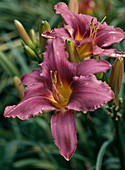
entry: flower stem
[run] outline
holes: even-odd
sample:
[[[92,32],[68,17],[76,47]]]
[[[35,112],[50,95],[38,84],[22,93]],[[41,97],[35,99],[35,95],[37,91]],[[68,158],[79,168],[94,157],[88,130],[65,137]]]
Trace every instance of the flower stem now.
[[[121,164],[121,170],[125,170],[125,148],[124,137],[122,123],[121,119],[120,117],[118,121],[115,121],[116,134],[116,138],[118,146],[120,158]]]

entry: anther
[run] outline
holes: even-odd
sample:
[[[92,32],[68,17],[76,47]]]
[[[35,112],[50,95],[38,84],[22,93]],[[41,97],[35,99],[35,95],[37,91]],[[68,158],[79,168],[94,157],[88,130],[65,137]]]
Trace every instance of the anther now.
[[[57,71],[55,71],[54,74],[54,79],[53,77],[54,81],[55,85],[57,82]]]
[[[96,32],[99,28],[100,30],[100,27],[106,18],[106,16],[105,16],[96,29]]]
[[[91,19],[90,27],[94,26],[93,25],[94,18]]]

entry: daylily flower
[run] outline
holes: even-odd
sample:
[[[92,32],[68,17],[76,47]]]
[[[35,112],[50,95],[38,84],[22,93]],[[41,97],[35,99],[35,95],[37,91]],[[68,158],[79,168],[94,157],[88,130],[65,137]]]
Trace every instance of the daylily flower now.
[[[88,60],[84,61],[79,64],[72,63],[67,60],[68,54],[65,50],[65,44],[62,38],[58,37],[53,40],[51,39],[47,40],[46,52],[43,54],[44,58],[43,62],[40,66],[41,70],[35,69],[32,73],[23,75],[21,79],[23,84],[28,85],[25,91],[24,97],[19,104],[12,106],[6,107],[4,114],[5,117],[17,117],[23,120],[28,119],[37,115],[41,114],[43,111],[56,110],[56,113],[52,116],[51,121],[51,128],[54,141],[58,148],[60,153],[64,156],[66,160],[70,159],[76,148],[77,142],[76,132],[75,115],[75,111],[93,111],[103,105],[115,97],[111,89],[105,82],[99,81],[96,78],[93,74],[94,73],[102,71],[106,72],[105,71],[111,67],[107,61],[97,61],[93,59]]]
[[[91,56],[103,56],[106,54],[112,54],[111,52],[116,50],[114,49],[105,49],[102,47],[107,47],[113,44],[118,43],[123,39],[125,38],[125,32],[123,32],[123,30],[119,28],[114,28],[114,26],[108,26],[105,21],[104,23],[105,18],[101,21],[103,22],[98,22],[96,18],[88,15],[78,14],[76,14],[70,11],[65,3],[59,2],[54,8],[56,9],[56,13],[61,15],[64,21],[65,27],[66,28],[61,28],[55,29],[51,32],[50,33],[48,32],[42,35],[48,37],[53,38],[56,36],[60,36],[64,38],[65,41],[69,35],[71,39],[72,38],[76,46],[76,50],[81,61],[82,60],[86,57]]]

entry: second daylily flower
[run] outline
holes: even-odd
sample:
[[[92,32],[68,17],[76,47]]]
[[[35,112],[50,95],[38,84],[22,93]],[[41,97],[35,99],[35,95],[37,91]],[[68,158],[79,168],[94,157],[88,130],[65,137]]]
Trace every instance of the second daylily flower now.
[[[103,19],[101,23],[97,21],[98,20],[94,17],[87,15],[80,14],[76,14],[70,11],[65,3],[60,2],[56,6],[55,4],[56,13],[61,15],[64,21],[65,27],[66,28],[61,28],[55,29],[50,33],[48,32],[44,34],[43,35],[43,36],[50,37],[54,37],[58,35],[59,35],[64,38],[64,40],[68,38],[72,38],[76,46],[76,50],[81,61],[82,60],[86,57],[91,56],[100,56],[111,55],[111,54],[116,52],[115,49],[105,49],[102,47],[107,47],[113,44],[118,43],[123,39],[125,38],[125,34],[122,29],[118,28],[114,28],[114,26],[108,26],[105,21],[104,23],[105,18]]]
[[[12,106],[6,107],[4,114],[5,117],[17,117],[23,120],[28,119],[37,115],[41,114],[43,111],[56,110],[56,113],[52,116],[51,121],[51,128],[53,137],[55,143],[59,149],[60,153],[64,156],[66,160],[70,159],[76,148],[77,144],[76,130],[75,117],[75,111],[93,111],[103,105],[115,97],[111,89],[105,82],[99,81],[96,78],[93,74],[101,71],[105,71],[110,68],[110,64],[106,61],[87,60],[82,62],[79,64],[72,63],[67,60],[68,54],[65,50],[65,45],[63,40],[59,36],[53,40],[50,38],[47,42],[46,52],[44,54],[44,59],[42,64],[40,64],[41,70],[36,69],[32,73],[23,75],[22,78],[22,84],[28,85],[25,91],[24,97],[19,104]]]

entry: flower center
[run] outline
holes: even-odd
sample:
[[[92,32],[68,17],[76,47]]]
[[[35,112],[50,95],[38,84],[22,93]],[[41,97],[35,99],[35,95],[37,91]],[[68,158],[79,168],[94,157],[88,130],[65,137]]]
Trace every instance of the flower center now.
[[[89,37],[85,38],[84,38],[86,33],[83,35],[80,34],[80,32],[77,33],[75,37],[75,40],[80,40],[89,41],[87,42],[82,44],[80,47],[76,47],[77,52],[79,57],[81,60],[85,58],[86,57],[93,55],[93,45],[95,42],[96,37],[97,33],[97,32],[100,28],[100,27],[106,18],[106,15],[101,22],[100,23],[100,24],[97,23],[93,24],[94,20],[94,18],[92,18],[90,25],[90,30]]]
[[[69,99],[71,95],[72,91],[69,84],[65,81],[62,81],[64,82],[57,80],[60,78],[57,78],[57,71],[54,72],[54,76],[51,69],[51,71],[50,72],[52,84],[52,91],[51,100],[54,106],[61,108],[65,107],[69,101]]]

